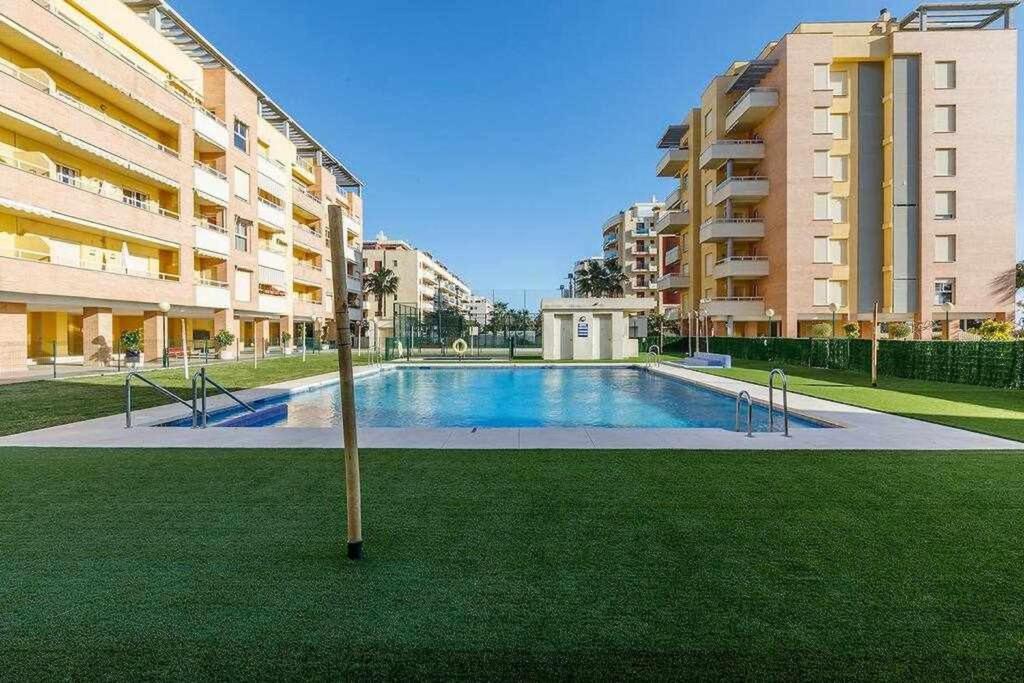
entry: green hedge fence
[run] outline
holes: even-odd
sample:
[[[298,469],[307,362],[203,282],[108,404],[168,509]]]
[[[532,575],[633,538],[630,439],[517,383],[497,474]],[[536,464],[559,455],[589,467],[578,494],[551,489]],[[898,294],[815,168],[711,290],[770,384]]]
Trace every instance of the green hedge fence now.
[[[1024,341],[1003,342],[993,341],[913,341],[879,340],[878,373],[885,376],[1010,388],[1024,388]],[[863,339],[844,339],[712,337],[711,352],[728,354],[737,359],[769,361],[784,364],[855,371],[869,373],[871,364],[871,341]]]

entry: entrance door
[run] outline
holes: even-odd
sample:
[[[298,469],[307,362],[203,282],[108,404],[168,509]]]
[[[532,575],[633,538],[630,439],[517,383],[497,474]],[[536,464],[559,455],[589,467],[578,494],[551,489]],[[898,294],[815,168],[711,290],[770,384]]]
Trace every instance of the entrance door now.
[[[611,316],[607,314],[594,316],[594,333],[598,359],[612,359],[612,327]]]
[[[573,358],[573,315],[556,315],[555,346],[555,359],[568,360]]]

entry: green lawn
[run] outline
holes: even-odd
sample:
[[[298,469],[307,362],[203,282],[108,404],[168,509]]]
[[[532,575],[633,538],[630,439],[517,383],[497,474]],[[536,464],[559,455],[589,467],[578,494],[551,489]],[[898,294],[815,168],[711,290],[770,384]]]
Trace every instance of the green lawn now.
[[[912,380],[880,376],[878,388],[871,388],[869,374],[781,365],[789,377],[789,389],[799,393],[839,402],[1020,441],[1024,441],[1024,391],[919,380]],[[778,365],[762,361],[736,360],[732,369],[701,370],[766,386],[770,369]]]
[[[1015,453],[771,453],[367,451],[362,456],[366,560],[356,565],[345,560],[342,466],[336,451],[0,450],[0,660],[8,680],[175,677],[180,679],[369,677],[590,678],[1018,679],[1024,667],[1024,458]]]
[[[37,381],[0,385],[0,436],[124,412],[124,375],[112,375]],[[210,365],[208,375],[230,390],[258,387],[291,379],[338,371],[337,355],[334,351],[308,355],[304,363],[300,355],[261,360],[255,370],[251,361]],[[185,378],[183,368],[147,372],[145,376],[185,398],[191,400],[191,382]],[[168,399],[137,380],[133,385],[133,407],[144,408],[169,403]],[[356,364],[364,363],[365,359],[356,357]]]

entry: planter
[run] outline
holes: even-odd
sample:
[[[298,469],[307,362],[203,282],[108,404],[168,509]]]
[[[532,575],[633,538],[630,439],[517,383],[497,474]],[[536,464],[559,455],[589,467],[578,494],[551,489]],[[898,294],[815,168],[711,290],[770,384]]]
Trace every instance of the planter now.
[[[221,360],[235,360],[236,356],[234,350],[225,348],[217,352],[217,357]]]
[[[125,365],[134,368],[142,367],[144,363],[144,358],[141,351],[125,351],[123,354],[123,361]]]

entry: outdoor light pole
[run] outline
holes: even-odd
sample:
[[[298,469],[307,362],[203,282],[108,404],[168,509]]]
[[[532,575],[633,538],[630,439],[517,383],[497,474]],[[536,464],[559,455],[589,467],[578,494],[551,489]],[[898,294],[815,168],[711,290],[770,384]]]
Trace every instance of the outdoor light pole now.
[[[332,260],[335,317],[340,381],[347,509],[347,557],[352,560],[363,559],[363,549],[361,517],[361,495],[358,446],[354,391],[353,365],[349,319],[346,273],[343,269],[346,262],[342,240],[344,232],[342,206],[331,204],[329,208],[330,245]]]
[[[838,306],[835,302],[829,303],[829,308],[831,312],[832,320],[832,338],[835,338],[836,334],[835,335],[836,315],[838,310]]]
[[[773,320],[775,313],[774,309],[770,308],[765,311],[765,313],[768,318],[769,325],[767,335],[770,339],[773,335],[772,330],[773,324]]]
[[[953,304],[950,300],[943,303],[943,308],[945,312],[946,321],[946,325],[945,332],[946,340],[951,340],[950,314],[953,308]]]

